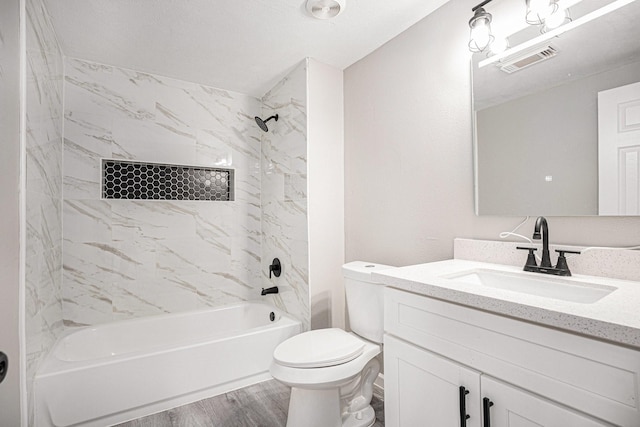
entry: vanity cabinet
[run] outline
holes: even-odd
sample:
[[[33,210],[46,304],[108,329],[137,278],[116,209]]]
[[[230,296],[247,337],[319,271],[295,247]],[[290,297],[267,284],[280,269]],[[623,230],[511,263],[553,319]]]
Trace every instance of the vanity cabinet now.
[[[613,426],[640,427],[640,351],[597,340],[387,287],[385,291],[385,425],[392,427],[433,426],[497,427],[510,426],[578,427]]]

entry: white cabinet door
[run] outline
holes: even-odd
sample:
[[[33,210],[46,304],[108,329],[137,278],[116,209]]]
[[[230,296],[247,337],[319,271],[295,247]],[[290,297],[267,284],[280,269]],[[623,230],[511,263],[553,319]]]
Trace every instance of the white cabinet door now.
[[[421,349],[389,335],[384,337],[385,384],[385,426],[390,427],[457,427],[461,426],[472,427],[481,427],[480,413],[480,377],[479,373],[428,351]],[[465,413],[471,416],[467,419],[462,420],[461,408],[465,408]],[[461,396],[460,387],[464,387],[468,394]]]
[[[595,427],[612,426],[612,424],[597,421],[592,418],[551,402],[529,393],[521,389],[510,386],[486,376],[482,376],[481,383],[482,399],[487,398],[492,403],[490,407],[483,405],[483,415],[488,410],[490,423],[483,423],[484,427]]]

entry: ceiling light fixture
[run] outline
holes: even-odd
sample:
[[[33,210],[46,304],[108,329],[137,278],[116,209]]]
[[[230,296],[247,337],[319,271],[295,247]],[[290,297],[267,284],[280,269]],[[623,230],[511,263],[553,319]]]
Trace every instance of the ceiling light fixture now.
[[[345,7],[345,0],[307,0],[306,4],[306,8],[309,13],[314,17],[318,19],[330,19],[335,17],[343,11]]]

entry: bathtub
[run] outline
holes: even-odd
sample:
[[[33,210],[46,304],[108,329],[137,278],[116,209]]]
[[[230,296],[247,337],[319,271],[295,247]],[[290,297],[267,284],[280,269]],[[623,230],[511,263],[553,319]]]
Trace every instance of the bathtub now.
[[[301,332],[301,323],[273,307],[260,303],[242,303],[236,305],[194,312],[156,316],[77,329],[61,337],[37,372],[34,385],[36,426],[106,426],[130,420],[223,393],[271,378],[268,371],[274,349],[282,341]]]

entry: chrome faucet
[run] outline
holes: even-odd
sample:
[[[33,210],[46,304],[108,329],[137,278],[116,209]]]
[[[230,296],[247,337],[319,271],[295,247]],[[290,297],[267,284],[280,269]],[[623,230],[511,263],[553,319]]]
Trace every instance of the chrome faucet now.
[[[540,240],[542,236],[543,244],[542,257],[540,267],[547,268],[551,268],[552,266],[550,259],[549,248],[549,233],[547,221],[543,216],[539,216],[536,221],[532,238],[535,240]]]
[[[528,250],[529,254],[526,263],[524,267],[524,271],[535,272],[563,276],[571,276],[565,255],[567,253],[576,254],[580,254],[580,251],[560,250],[555,251],[559,253],[556,267],[551,264],[549,249],[549,233],[547,221],[544,217],[540,216],[536,221],[532,238],[535,240],[543,239],[543,246],[541,262],[539,266],[537,265],[536,258],[534,253],[537,249],[533,247],[517,247],[517,249]]]

